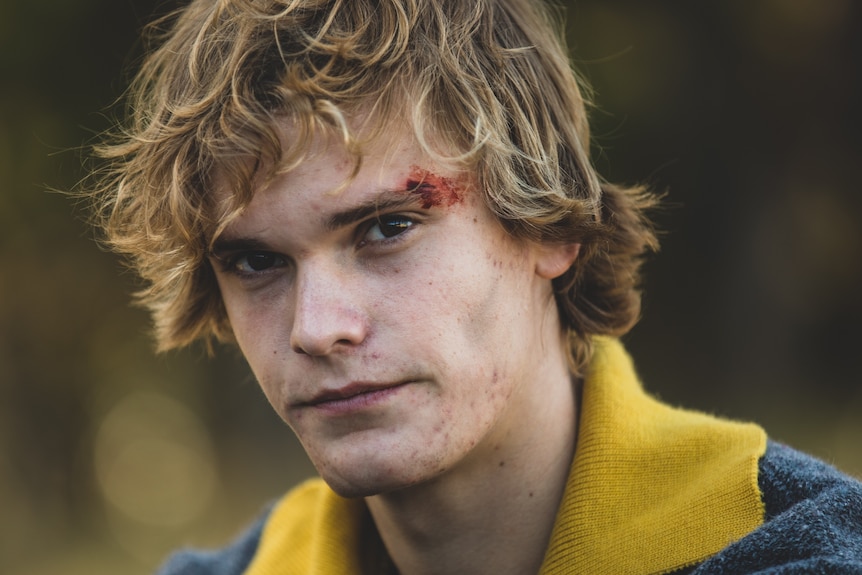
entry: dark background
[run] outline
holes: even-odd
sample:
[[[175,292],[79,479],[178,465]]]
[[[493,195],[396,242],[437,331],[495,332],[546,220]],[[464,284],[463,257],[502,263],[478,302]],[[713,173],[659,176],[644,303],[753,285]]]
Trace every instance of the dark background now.
[[[647,387],[668,401],[764,424],[772,436],[824,457],[852,473],[862,476],[862,377],[860,373],[862,302],[862,196],[859,192],[862,23],[859,4],[850,0],[707,0],[703,1],[581,0],[568,9],[570,43],[578,67],[595,88],[594,154],[603,174],[612,181],[648,183],[667,194],[667,208],[660,216],[664,249],[648,263],[644,319],[627,339]],[[199,349],[154,357],[145,313],[127,305],[136,280],[112,256],[97,249],[80,207],[52,189],[71,189],[84,174],[86,147],[122,108],[114,106],[140,53],[140,26],[172,5],[151,0],[4,0],[0,10],[0,430],[0,572],[22,575],[147,574],[168,550],[181,543],[218,544],[252,518],[264,504],[311,471],[287,429],[274,416],[235,352],[224,350],[212,361]]]

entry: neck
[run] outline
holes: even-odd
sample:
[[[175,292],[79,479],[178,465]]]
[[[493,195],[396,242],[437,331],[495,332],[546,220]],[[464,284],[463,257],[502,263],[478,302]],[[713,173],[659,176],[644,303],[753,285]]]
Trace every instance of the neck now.
[[[492,573],[496,575],[537,573],[540,568],[567,480],[574,451],[577,413],[573,386],[566,372],[563,378],[535,393],[528,409],[515,416],[524,418],[516,436],[488,438],[486,449],[432,481],[390,493],[369,497],[367,503],[388,552],[402,575],[467,574]]]

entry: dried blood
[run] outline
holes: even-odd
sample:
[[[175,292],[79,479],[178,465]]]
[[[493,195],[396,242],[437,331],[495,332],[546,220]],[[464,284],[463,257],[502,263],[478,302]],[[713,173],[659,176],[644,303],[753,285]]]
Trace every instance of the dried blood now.
[[[413,165],[406,183],[406,190],[421,197],[423,209],[442,206],[450,206],[463,201],[463,193],[456,179],[436,175],[428,170]]]

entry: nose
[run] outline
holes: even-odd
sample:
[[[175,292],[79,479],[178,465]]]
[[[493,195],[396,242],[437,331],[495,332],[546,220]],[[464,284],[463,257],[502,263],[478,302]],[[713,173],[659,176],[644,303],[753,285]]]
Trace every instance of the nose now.
[[[348,274],[340,273],[329,266],[315,265],[310,264],[297,271],[294,314],[289,344],[295,353],[312,356],[325,356],[339,349],[346,349],[361,344],[366,338],[368,331],[368,318],[362,310],[360,289]]]

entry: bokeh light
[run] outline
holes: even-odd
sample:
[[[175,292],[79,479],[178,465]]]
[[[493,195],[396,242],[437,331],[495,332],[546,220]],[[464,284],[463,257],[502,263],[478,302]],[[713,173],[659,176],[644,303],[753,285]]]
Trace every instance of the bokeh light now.
[[[137,392],[124,399],[109,412],[100,425],[95,441],[94,464],[100,490],[108,503],[130,520],[158,528],[188,524],[198,517],[210,502],[216,489],[217,473],[213,447],[206,429],[198,417],[181,403],[166,396],[148,392]]]

